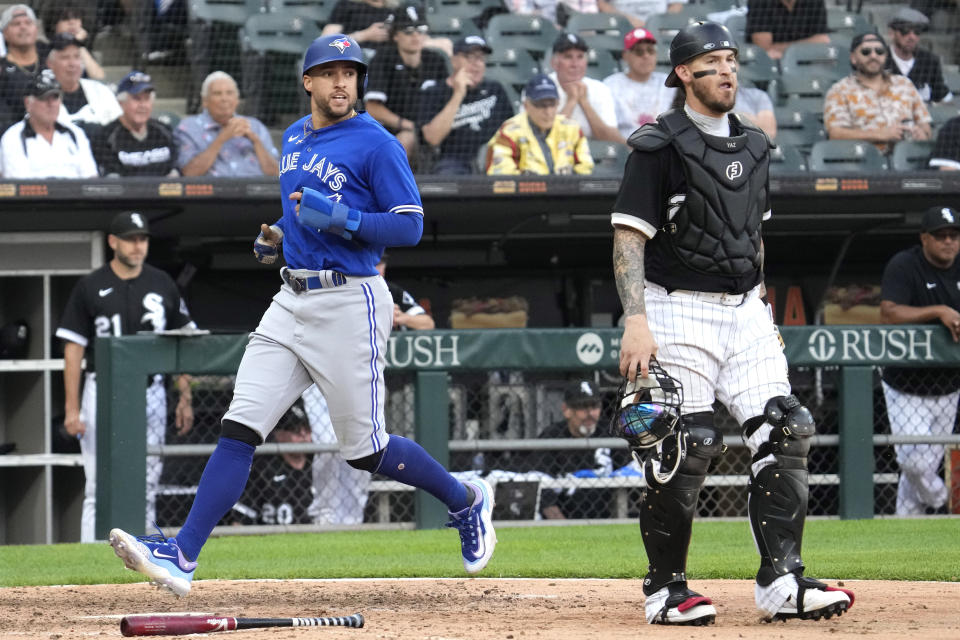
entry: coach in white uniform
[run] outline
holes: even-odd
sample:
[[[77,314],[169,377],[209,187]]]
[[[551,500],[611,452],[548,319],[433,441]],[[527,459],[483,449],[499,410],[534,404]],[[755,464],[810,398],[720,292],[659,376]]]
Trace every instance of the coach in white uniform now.
[[[920,245],[897,253],[886,265],[882,278],[881,315],[883,322],[894,324],[942,323],[949,330],[954,341],[960,340],[960,263],[956,260],[960,247],[960,212],[950,207],[933,207],[923,215],[920,231]],[[960,392],[960,371],[956,368],[920,368],[884,367],[882,383],[892,435],[925,435],[946,436],[953,432]],[[896,506],[896,515],[920,515],[943,506],[947,499],[947,488],[939,472],[944,453],[943,445],[921,444],[894,445],[900,472]]]
[[[684,91],[685,108],[661,114],[656,123],[643,126],[628,140],[632,148],[613,212],[615,276],[626,319],[621,345],[620,373],[629,378],[647,377],[651,356],[683,384],[678,437],[667,437],[645,464],[647,485],[639,522],[650,568],[644,582],[646,616],[649,623],[702,625],[713,622],[717,613],[710,600],[688,588],[686,574],[687,551],[699,493],[714,460],[723,453],[722,434],[714,423],[713,406],[718,399],[743,428],[743,437],[751,453],[748,513],[761,560],[755,587],[755,604],[765,619],[818,619],[844,613],[852,603],[852,594],[803,576],[801,541],[808,500],[807,455],[815,428],[812,415],[791,392],[781,340],[764,300],[761,222],[771,216],[768,192],[769,141],[763,132],[732,114],[737,92],[737,46],[730,31],[719,24],[698,22],[681,30],[671,43],[671,63],[675,66],[664,84]]]

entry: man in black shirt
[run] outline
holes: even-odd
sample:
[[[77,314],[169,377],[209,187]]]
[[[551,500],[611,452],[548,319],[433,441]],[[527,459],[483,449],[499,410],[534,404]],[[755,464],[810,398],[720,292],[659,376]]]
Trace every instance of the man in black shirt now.
[[[594,385],[586,380],[572,382],[565,390],[561,407],[563,419],[549,425],[538,435],[539,439],[585,438],[594,436],[601,413],[601,400]],[[540,510],[543,517],[549,519],[586,518],[609,518],[612,491],[605,489],[564,488],[559,490],[541,489]],[[613,470],[611,450],[605,447],[593,449],[579,449],[552,451],[546,456],[538,452],[539,462],[524,470],[540,469],[558,478],[608,477]]]
[[[149,242],[149,229],[145,215],[135,212],[124,212],[115,216],[110,225],[108,243],[115,254],[110,262],[80,279],[72,291],[56,334],[64,343],[65,430],[80,439],[81,454],[86,478],[81,523],[81,542],[93,542],[96,492],[96,416],[95,339],[99,336],[133,335],[140,331],[158,332],[171,329],[196,327],[174,282],[168,274],[145,263]],[[166,391],[162,375],[156,375],[146,390],[147,404],[147,444],[164,444],[166,428]],[[179,399],[175,414],[176,428],[181,435],[192,429],[193,419],[189,376],[178,377]],[[155,498],[162,468],[161,457],[147,456],[147,527],[155,520]],[[86,375],[81,371],[84,358],[86,362]]]
[[[155,92],[151,77],[141,71],[131,71],[117,85],[117,98],[123,112],[116,120],[97,130],[91,143],[94,155],[103,176],[179,176],[176,166],[178,152],[172,131],[166,125],[151,117],[153,108]]]
[[[960,171],[960,117],[956,117],[949,120],[940,130],[929,162],[929,166],[945,170]]]
[[[0,59],[0,130],[5,130],[13,123],[23,118],[25,112],[22,96],[35,77],[44,69],[49,48],[45,44],[38,42],[38,27],[35,13],[29,6],[22,4],[10,5],[0,16],[0,30],[7,48],[6,56]]]
[[[312,456],[304,453],[285,453],[278,455],[266,455],[256,456],[252,465],[249,479],[241,497],[224,518],[221,524],[251,524],[276,525],[309,524],[314,520],[308,511],[316,493],[312,475]],[[311,442],[311,429],[302,400],[298,400],[280,420],[267,440],[279,443],[306,444]]]
[[[429,29],[421,10],[415,5],[406,5],[396,13],[390,28],[391,38],[396,47],[385,47],[374,57],[369,69],[369,85],[364,95],[367,111],[385,127],[395,134],[407,152],[408,158],[414,158],[419,139],[416,123],[419,113],[422,89],[444,82],[447,75],[446,64],[442,55],[433,50],[424,48]]]
[[[493,51],[482,37],[471,35],[458,40],[454,45],[453,72],[446,80],[424,90],[422,97],[419,120],[424,140],[440,150],[431,172],[435,174],[464,175],[474,172],[478,150],[492,137],[502,122],[513,115],[513,110],[505,91],[499,83],[485,79],[486,56]]]
[[[945,82],[939,57],[919,45],[919,36],[929,27],[929,19],[923,13],[908,7],[903,7],[889,21],[889,37],[892,44],[886,67],[890,72],[907,76],[914,84],[924,101],[928,103],[933,102],[952,101],[953,96]]]
[[[746,27],[747,38],[754,44],[764,49],[771,58],[780,59],[788,45],[801,42],[829,43],[825,5],[823,0],[749,0]]]
[[[717,613],[710,600],[688,589],[686,578],[687,551],[699,493],[714,460],[723,453],[722,434],[714,423],[713,405],[720,400],[743,428],[742,435],[752,455],[748,512],[761,560],[755,587],[755,604],[765,619],[818,619],[847,611],[853,596],[804,576],[800,548],[808,498],[806,458],[815,426],[812,415],[791,392],[781,340],[764,299],[761,221],[771,216],[768,188],[769,140],[762,131],[731,113],[736,101],[738,47],[728,28],[701,21],[681,29],[669,47],[672,70],[664,84],[680,88],[686,103],[682,110],[670,110],[634,133],[628,143],[633,147],[613,210],[615,279],[624,309],[625,328],[621,342],[620,373],[632,382],[648,377],[651,357],[682,384],[682,414],[674,436],[663,439],[646,461],[644,475],[649,487],[641,504],[640,527],[650,566],[644,585],[646,617],[649,623],[698,625],[712,623]]]
[[[954,342],[960,341],[960,262],[956,260],[960,247],[960,211],[946,206],[930,208],[923,216],[920,229],[920,245],[897,253],[884,268],[881,289],[881,320],[890,324],[942,324],[949,330]],[[952,432],[960,396],[960,371],[956,368],[918,368],[884,367],[882,383],[892,435],[921,435],[946,436]],[[894,446],[900,471],[896,508],[897,515],[921,515],[946,504],[948,491],[938,469],[945,456],[943,445],[904,444]]]

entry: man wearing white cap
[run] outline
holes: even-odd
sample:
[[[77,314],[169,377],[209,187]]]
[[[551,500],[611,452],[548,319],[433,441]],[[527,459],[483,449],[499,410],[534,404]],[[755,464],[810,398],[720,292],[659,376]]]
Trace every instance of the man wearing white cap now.
[[[624,47],[622,57],[627,66],[627,71],[614,73],[602,81],[610,90],[614,98],[617,116],[617,124],[620,134],[626,139],[642,125],[656,120],[657,115],[670,108],[676,89],[665,86],[666,74],[655,70],[657,59],[657,42],[654,34],[640,26],[628,32],[624,38]]]

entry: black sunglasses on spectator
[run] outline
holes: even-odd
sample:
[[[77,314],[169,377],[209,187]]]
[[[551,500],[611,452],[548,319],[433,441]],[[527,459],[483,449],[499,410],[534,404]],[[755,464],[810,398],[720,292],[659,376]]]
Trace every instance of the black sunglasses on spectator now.
[[[872,53],[878,56],[886,55],[886,49],[882,47],[863,47],[859,49],[860,55],[864,56],[868,56]]]
[[[913,33],[919,35],[925,32],[928,28],[924,25],[912,24],[902,24],[894,27],[894,28],[900,35],[904,36],[910,33]]]

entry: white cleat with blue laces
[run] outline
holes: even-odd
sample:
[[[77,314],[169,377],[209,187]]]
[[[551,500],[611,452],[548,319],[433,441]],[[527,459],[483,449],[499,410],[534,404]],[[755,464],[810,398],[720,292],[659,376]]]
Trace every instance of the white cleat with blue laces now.
[[[135,537],[116,527],[110,531],[109,542],[118,557],[122,559],[127,568],[138,572],[148,577],[151,583],[169,590],[180,598],[190,593],[192,577],[198,562],[186,560],[178,545],[175,538],[164,538],[162,531],[158,534]]]
[[[497,540],[495,531],[492,524],[492,511],[494,504],[492,488],[484,479],[468,481],[475,494],[474,504],[456,513],[449,513],[451,519],[445,526],[458,529],[460,535],[464,569],[471,574],[481,571],[487,564],[492,556]]]

